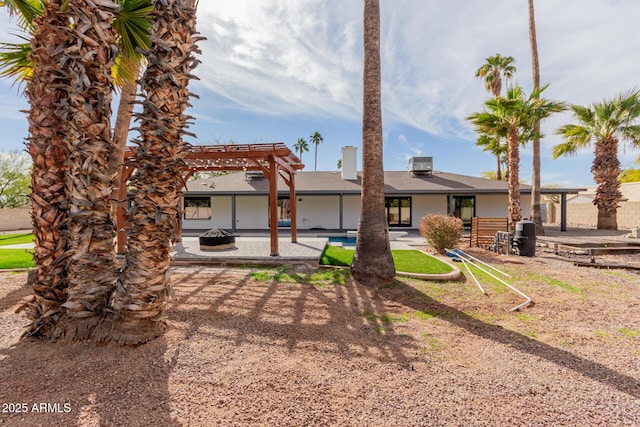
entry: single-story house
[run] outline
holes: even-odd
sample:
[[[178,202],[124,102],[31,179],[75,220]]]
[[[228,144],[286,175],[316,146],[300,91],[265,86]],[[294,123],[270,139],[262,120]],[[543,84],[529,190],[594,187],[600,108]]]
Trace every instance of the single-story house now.
[[[390,229],[419,229],[422,216],[429,214],[452,214],[461,218],[468,225],[473,217],[507,217],[508,190],[506,181],[499,181],[433,170],[431,157],[410,158],[408,171],[385,171],[384,176],[387,218]],[[232,173],[209,178],[189,181],[184,194],[182,228],[185,233],[215,228],[220,228],[234,231],[269,230],[270,221],[269,196],[269,182],[260,171]],[[296,215],[296,225],[298,230],[330,230],[335,231],[356,230],[359,218],[361,187],[361,173],[356,170],[357,147],[342,147],[342,170],[334,172],[298,172],[295,179]],[[290,190],[280,176],[278,181],[278,227],[287,227],[291,226]],[[520,185],[523,218],[530,216],[531,186]],[[566,204],[566,194],[578,193],[577,189],[555,189],[542,189],[543,193],[560,194]]]

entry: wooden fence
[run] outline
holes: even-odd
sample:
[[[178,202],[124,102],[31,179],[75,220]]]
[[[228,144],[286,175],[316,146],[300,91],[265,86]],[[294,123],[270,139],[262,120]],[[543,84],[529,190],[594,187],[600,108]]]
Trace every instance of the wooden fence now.
[[[470,246],[473,247],[485,247],[494,243],[495,234],[499,231],[508,231],[508,221],[506,217],[500,218],[496,218],[488,217],[484,218],[476,217],[472,217],[471,229]]]

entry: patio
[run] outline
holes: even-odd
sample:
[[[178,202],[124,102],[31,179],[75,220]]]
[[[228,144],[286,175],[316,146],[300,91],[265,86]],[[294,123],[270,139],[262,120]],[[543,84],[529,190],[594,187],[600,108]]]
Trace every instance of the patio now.
[[[328,240],[329,235],[317,236],[298,236],[297,242],[291,242],[289,237],[285,235],[278,239],[279,251],[279,256],[270,256],[270,237],[266,235],[237,236],[235,243],[237,248],[217,251],[201,251],[198,237],[183,237],[182,242],[177,242],[174,246],[174,253],[172,253],[172,261],[174,265],[203,264],[263,264],[306,263],[317,265]],[[408,235],[390,242],[392,249],[411,249],[416,246],[424,246],[424,240],[416,233],[409,233]]]

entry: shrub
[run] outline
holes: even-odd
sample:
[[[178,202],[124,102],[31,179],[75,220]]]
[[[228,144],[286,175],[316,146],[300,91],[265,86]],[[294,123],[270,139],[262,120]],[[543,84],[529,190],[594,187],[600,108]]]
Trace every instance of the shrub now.
[[[445,254],[445,248],[452,249],[456,247],[460,238],[464,232],[462,219],[451,216],[432,214],[422,218],[420,230],[422,235],[425,239],[438,253]]]

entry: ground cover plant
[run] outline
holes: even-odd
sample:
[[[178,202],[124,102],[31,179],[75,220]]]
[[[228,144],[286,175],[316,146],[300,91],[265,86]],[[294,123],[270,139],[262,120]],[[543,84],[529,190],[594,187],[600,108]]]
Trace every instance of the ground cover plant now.
[[[435,258],[425,254],[417,250],[392,250],[392,254],[397,272],[398,271],[409,273],[426,274],[444,274],[449,273],[454,270],[451,266]],[[320,265],[347,266],[351,265],[355,251],[338,246],[327,245],[320,259]]]

